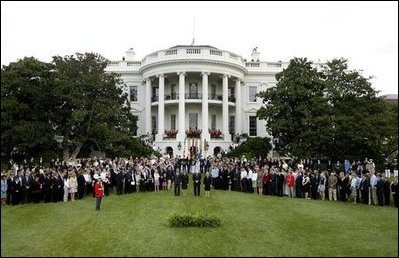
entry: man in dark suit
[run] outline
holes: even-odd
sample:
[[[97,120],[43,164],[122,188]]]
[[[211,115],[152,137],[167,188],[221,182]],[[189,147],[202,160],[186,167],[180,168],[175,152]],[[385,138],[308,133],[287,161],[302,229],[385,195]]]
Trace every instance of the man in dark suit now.
[[[194,193],[195,196],[200,196],[200,192],[201,178],[201,173],[200,175],[199,171],[195,171],[197,172],[193,174]]]
[[[175,196],[180,196],[180,190],[181,180],[180,169],[178,168],[176,168],[176,172],[174,176],[174,192]]]
[[[31,177],[30,172],[29,170],[26,170],[25,174],[22,178],[22,194],[21,203],[30,203],[31,201],[31,187],[33,182],[33,178]]]

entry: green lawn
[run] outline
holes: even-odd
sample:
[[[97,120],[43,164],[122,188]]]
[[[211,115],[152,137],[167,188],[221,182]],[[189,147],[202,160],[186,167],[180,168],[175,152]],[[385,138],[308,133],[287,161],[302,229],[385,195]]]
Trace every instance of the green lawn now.
[[[203,190],[200,197],[194,197],[190,188],[187,197],[175,197],[172,192],[135,193],[121,196],[112,195],[103,199],[102,209],[99,213],[94,210],[95,199],[87,197],[79,201],[65,203],[35,204],[8,206],[1,209],[1,256],[233,256],[398,256],[398,209],[393,207],[382,207],[359,204],[323,201],[316,201],[283,197],[260,196],[237,192],[211,191],[211,197],[206,199]],[[178,211],[213,213],[223,220],[219,228],[172,228],[168,226],[168,217]]]

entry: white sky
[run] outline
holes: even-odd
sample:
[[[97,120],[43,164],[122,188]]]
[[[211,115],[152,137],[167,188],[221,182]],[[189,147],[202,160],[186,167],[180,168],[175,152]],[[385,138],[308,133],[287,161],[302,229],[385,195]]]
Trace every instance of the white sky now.
[[[177,45],[191,44],[193,36],[193,22],[195,18],[195,43],[212,46],[238,54],[249,60],[253,47],[258,46],[261,61],[288,61],[294,57],[306,57],[313,61],[324,61],[342,57],[347,58],[351,69],[363,70],[363,76],[375,75],[372,86],[383,94],[398,94],[398,2],[13,2],[1,1],[1,64],[6,65],[25,56],[33,56],[43,61],[49,62],[55,54],[63,56],[81,52],[96,52],[111,60],[121,60],[128,48],[133,47],[138,61],[152,52]]]

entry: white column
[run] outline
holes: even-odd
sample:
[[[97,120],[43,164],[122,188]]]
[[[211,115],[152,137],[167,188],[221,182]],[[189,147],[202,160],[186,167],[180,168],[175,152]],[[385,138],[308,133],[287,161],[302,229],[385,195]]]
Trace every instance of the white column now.
[[[151,97],[152,91],[151,80],[150,78],[146,78],[146,101],[145,105],[146,111],[146,133],[147,131],[150,135],[152,134],[151,121],[152,121],[151,114]]]
[[[179,103],[178,107],[179,111],[178,110],[179,115],[178,119],[179,123],[178,131],[177,140],[181,142],[182,146],[184,144],[185,136],[185,74],[184,72],[180,72],[179,74],[178,72],[179,78]]]
[[[158,128],[157,141],[161,141],[163,140],[164,130],[164,109],[165,111],[164,102],[164,76],[165,75],[161,74],[159,76],[158,74],[159,80],[159,91],[158,110]]]
[[[237,133],[241,134],[241,115],[242,117],[241,108],[241,81],[240,79],[236,79],[235,92],[236,106],[235,125],[235,133]]]
[[[208,141],[210,140],[208,121],[208,78],[209,72],[202,72],[202,138],[207,140]]]
[[[223,100],[222,111],[223,129],[224,139],[225,141],[229,141],[230,139],[230,137],[228,129],[228,77],[230,76],[226,75],[223,75]]]

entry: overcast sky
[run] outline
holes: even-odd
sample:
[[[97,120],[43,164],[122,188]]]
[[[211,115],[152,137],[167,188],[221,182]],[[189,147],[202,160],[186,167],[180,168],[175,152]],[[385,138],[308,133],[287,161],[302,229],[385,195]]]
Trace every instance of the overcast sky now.
[[[254,47],[258,46],[261,61],[287,61],[294,57],[306,57],[313,61],[324,61],[342,57],[347,58],[351,69],[363,70],[363,76],[376,76],[372,81],[375,89],[380,90],[381,94],[398,94],[398,2],[8,2],[1,1],[1,64],[6,65],[25,56],[33,56],[43,61],[51,61],[53,55],[65,56],[79,52],[96,52],[111,60],[120,60],[128,48],[133,47],[138,60],[155,51],[183,44],[191,44],[195,18],[195,44],[211,45],[217,48],[230,51],[248,59]]]

